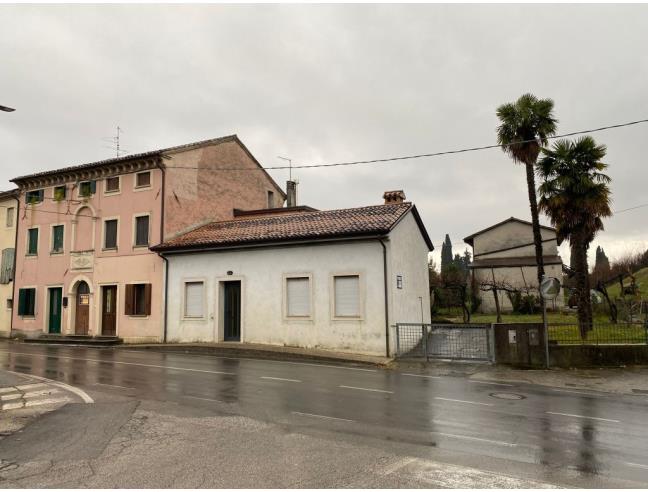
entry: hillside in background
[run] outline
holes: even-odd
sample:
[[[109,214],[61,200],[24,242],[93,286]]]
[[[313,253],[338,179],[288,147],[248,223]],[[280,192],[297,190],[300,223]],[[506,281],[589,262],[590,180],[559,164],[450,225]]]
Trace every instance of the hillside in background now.
[[[634,275],[642,298],[643,299],[648,299],[648,267],[638,270]],[[620,287],[618,281],[608,286],[608,294],[612,300],[620,296]],[[630,278],[624,278],[624,286],[630,286]]]

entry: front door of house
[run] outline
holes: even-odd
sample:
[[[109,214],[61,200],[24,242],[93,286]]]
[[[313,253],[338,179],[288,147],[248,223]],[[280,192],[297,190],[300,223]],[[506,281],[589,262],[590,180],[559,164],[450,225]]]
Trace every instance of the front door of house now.
[[[89,316],[90,294],[90,290],[88,285],[85,281],[81,281],[78,285],[77,289],[76,298],[75,329],[75,335],[87,335],[89,330]]]
[[[102,335],[107,336],[116,336],[116,300],[117,286],[104,286],[102,289]]]
[[[61,334],[61,320],[62,298],[62,288],[58,287],[48,288],[49,303],[48,332],[54,334]]]
[[[224,305],[223,309],[224,331],[224,341],[240,341],[241,298],[241,285],[240,281],[228,281],[224,283]]]

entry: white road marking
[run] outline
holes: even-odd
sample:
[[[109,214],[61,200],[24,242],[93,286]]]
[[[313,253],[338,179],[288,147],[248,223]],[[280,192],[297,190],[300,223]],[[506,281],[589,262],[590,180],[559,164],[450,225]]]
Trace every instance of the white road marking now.
[[[10,393],[14,392],[17,392],[17,389],[14,387],[3,387],[5,388],[0,388],[0,394]]]
[[[130,362],[103,360],[99,359],[81,358],[66,356],[53,356],[40,354],[9,352],[16,355],[25,355],[48,358],[59,359],[68,359],[72,360],[94,362],[104,364],[117,364],[144,367],[160,368],[163,369],[215,374],[232,375],[236,375],[236,373],[220,371],[207,370],[167,366],[148,364]],[[39,379],[40,378],[31,374],[28,376]],[[50,381],[45,378],[41,378]]]
[[[192,354],[192,356],[197,356],[208,357],[212,359],[237,360],[248,360],[257,362],[262,361],[262,362],[286,364],[300,365],[320,367],[369,372],[377,372],[379,369],[373,369],[353,367],[341,366],[326,364],[310,363],[290,361],[286,361],[267,359],[257,359],[246,357],[232,357],[218,356],[203,354]],[[34,356],[44,358],[80,360],[94,362],[124,364],[138,365],[148,367],[156,367],[165,368],[168,366],[160,366],[114,361],[108,361],[93,359],[88,359],[65,356],[59,356],[31,353],[26,353],[18,352],[2,349],[0,349],[0,352],[8,353],[18,355]],[[129,352],[150,354],[151,352],[139,350],[129,350]],[[219,372],[214,373],[233,375],[235,373]],[[191,371],[192,369],[173,368],[179,370],[187,370]],[[215,372],[213,371],[207,371],[193,370],[200,372]],[[186,355],[183,353],[175,353],[175,355]]]
[[[502,383],[485,381],[469,380],[470,383],[481,384],[491,385],[502,386],[510,387],[515,386],[512,384]]]
[[[491,443],[504,446],[514,447],[518,444],[501,441],[475,437],[463,435],[459,435],[447,433],[439,432],[432,432],[430,433],[440,435],[442,436],[460,439],[476,441]]]
[[[1,395],[0,397],[0,401],[8,401],[18,399],[19,399],[23,396],[19,393],[14,393],[16,394],[9,394]]]
[[[332,420],[336,420],[350,422],[354,422],[353,420],[349,419],[335,417],[322,415],[307,413],[295,411],[293,411],[290,413],[297,415],[319,418]]]
[[[623,464],[629,465],[627,466],[635,467],[648,470],[648,465],[639,464],[635,463],[626,462]]]
[[[546,414],[565,416],[570,417],[587,419],[592,420],[603,421],[615,423],[620,423],[620,421],[618,420],[610,419],[595,417],[585,416],[581,415],[564,413],[547,411]]]
[[[96,385],[109,387],[121,389],[126,389],[131,390],[136,388],[133,387],[127,387],[115,385],[108,384],[102,383],[93,383],[93,385]]]
[[[301,383],[302,381],[300,380],[284,378],[274,377],[264,376],[259,377],[262,379],[269,380],[283,381],[290,382],[296,382]]]
[[[227,403],[221,400],[208,398],[200,397],[188,395],[182,395],[186,398],[201,400],[214,402],[225,403]]]
[[[408,373],[401,373],[401,375],[406,376],[423,378],[432,379],[439,379],[442,377],[438,376],[433,376],[416,374]]]
[[[23,408],[23,402],[19,402],[17,403],[8,403],[2,404],[2,410],[7,410]]]
[[[28,392],[23,394],[23,398],[29,398],[41,396],[46,396],[51,394],[60,393],[60,390],[56,389],[48,389],[44,390]]]
[[[19,389],[20,390],[27,390],[37,388],[45,387],[47,385],[43,383],[32,383],[34,384],[29,384],[17,386],[15,387]]]
[[[44,399],[38,400],[33,400],[25,402],[25,407],[30,407],[43,405],[50,404],[62,403],[66,403],[70,401],[70,400],[71,399],[63,397],[65,398]]]
[[[394,392],[392,391],[376,389],[358,387],[350,386],[340,385],[339,388],[353,389],[366,391],[384,393],[393,394]]]
[[[94,401],[87,393],[80,389],[67,384],[39,376],[29,375],[31,378],[46,382],[51,385],[56,386],[65,390],[73,393],[80,397],[86,404],[94,403]],[[25,376],[24,374],[12,371],[7,371],[7,372],[21,376]]]
[[[494,405],[490,403],[486,403],[470,401],[454,399],[439,397],[435,397],[436,400],[440,400],[447,401],[462,403],[472,404],[479,405],[488,406],[492,406]]]

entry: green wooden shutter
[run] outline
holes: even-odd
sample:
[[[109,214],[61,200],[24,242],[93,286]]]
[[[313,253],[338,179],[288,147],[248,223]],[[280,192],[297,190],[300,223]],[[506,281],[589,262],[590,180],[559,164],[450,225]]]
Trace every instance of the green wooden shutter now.
[[[31,316],[35,315],[35,305],[36,289],[27,289],[27,301],[26,314]]]
[[[21,316],[25,314],[25,303],[26,293],[25,289],[19,289],[19,298],[18,311],[18,315],[22,315]]]
[[[90,180],[90,190],[91,194],[95,194],[96,192],[96,180],[92,180],[91,182]]]

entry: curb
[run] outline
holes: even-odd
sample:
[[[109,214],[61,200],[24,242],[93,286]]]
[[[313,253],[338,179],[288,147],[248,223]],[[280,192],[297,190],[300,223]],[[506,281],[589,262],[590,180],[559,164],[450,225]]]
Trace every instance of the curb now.
[[[324,355],[294,352],[286,352],[278,350],[266,350],[254,348],[239,347],[219,347],[195,345],[186,346],[154,344],[126,344],[112,347],[116,350],[142,350],[167,353],[207,355],[215,355],[236,358],[245,358],[267,360],[290,361],[307,361],[319,363],[334,363],[338,364],[367,366],[381,368],[388,368],[392,363],[392,359],[386,359],[384,362]]]

